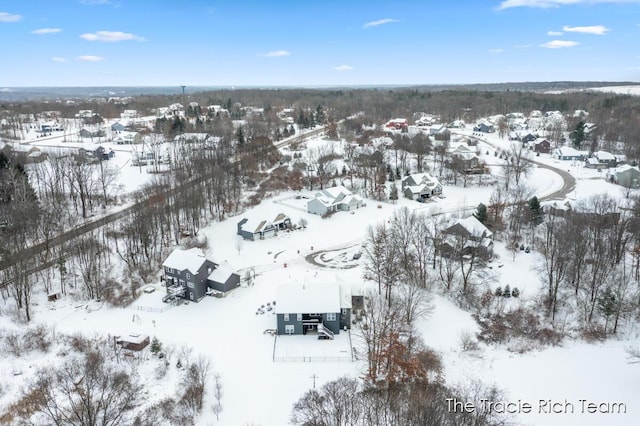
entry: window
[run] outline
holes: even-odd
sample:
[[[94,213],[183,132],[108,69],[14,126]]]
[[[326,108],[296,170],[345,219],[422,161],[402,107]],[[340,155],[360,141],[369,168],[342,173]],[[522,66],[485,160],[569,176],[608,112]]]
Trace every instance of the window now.
[[[285,325],[285,334],[291,335],[295,333],[295,326],[293,325]]]
[[[326,320],[329,321],[335,321],[336,319],[336,314],[334,313],[327,313],[326,316]]]
[[[193,282],[189,281],[187,281],[187,287],[192,289],[195,288],[195,284]]]
[[[191,274],[187,272],[186,275],[186,279],[189,279],[187,280],[191,279]]]
[[[287,322],[289,321],[289,314],[284,314],[284,321]]]
[[[297,321],[302,321],[302,314],[297,314]]]

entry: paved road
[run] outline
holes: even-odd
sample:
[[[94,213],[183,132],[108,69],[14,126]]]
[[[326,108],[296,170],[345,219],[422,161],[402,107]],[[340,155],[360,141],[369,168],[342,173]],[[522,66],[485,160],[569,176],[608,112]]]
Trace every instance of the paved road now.
[[[576,188],[576,180],[571,174],[564,170],[550,165],[533,160],[528,160],[540,168],[546,169],[558,174],[563,180],[563,184],[562,188],[548,195],[539,198],[539,201],[562,200],[571,192]],[[505,149],[501,146],[497,146],[484,138],[472,135],[457,133],[458,135],[473,139],[479,142],[485,143],[496,149]]]
[[[38,243],[24,249],[18,253],[14,253],[9,259],[4,259],[0,261],[0,276],[5,274],[1,274],[12,265],[12,258],[29,259],[32,265],[27,271],[27,276],[53,266],[57,263],[59,259],[55,258],[47,262],[41,263],[37,260],[38,255],[43,252],[59,246],[71,241],[76,238],[106,225],[117,221],[129,215],[137,208],[143,206],[149,201],[145,199],[137,203],[116,212],[107,215],[95,220],[89,221],[70,230],[62,233],[45,242]],[[301,142],[309,138],[319,136],[324,130],[324,126],[310,131],[291,136],[275,143],[277,148],[281,148],[295,142]],[[201,182],[200,178],[199,180],[190,182],[178,188],[175,188],[165,191],[165,196],[169,197]],[[0,284],[0,289],[6,286],[14,279],[11,277],[6,277]]]

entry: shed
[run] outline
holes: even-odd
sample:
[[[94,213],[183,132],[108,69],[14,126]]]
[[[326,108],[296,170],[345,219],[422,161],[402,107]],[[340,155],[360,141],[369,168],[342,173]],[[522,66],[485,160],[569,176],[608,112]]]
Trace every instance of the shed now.
[[[145,335],[135,334],[130,334],[126,336],[120,336],[116,337],[116,344],[120,345],[124,349],[135,351],[140,351],[150,344],[149,336]]]

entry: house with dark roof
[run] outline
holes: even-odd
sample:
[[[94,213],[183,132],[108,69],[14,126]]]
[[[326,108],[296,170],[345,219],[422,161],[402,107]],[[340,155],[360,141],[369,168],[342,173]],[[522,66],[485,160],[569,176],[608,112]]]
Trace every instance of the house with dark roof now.
[[[165,284],[168,296],[177,297],[196,302],[200,301],[208,292],[213,291],[226,292],[238,286],[240,282],[239,274],[234,273],[228,264],[219,264],[207,259],[202,251],[196,247],[188,250],[176,249],[171,253],[163,263]]]

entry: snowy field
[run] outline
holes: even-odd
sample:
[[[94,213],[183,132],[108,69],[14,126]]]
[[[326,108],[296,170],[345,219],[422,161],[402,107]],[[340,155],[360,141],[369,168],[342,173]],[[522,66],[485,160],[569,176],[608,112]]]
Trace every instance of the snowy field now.
[[[152,284],[158,291],[142,295],[130,308],[118,309],[66,299],[53,303],[40,300],[34,308],[35,323],[53,325],[58,332],[114,335],[138,333],[157,337],[164,345],[189,346],[195,353],[211,357],[213,369],[221,374],[224,386],[223,411],[218,422],[210,409],[206,409],[198,424],[282,426],[287,424],[293,403],[306,391],[344,375],[361,376],[366,368],[362,360],[344,361],[358,345],[357,336],[343,333],[335,340],[317,340],[312,336],[281,336],[276,339],[263,331],[276,327],[274,312],[257,313],[259,308],[275,299],[278,286],[285,283],[330,282],[362,283],[362,260],[353,260],[353,254],[360,250],[368,226],[388,220],[396,209],[405,207],[426,213],[467,214],[481,202],[488,203],[493,186],[444,187],[444,197],[423,204],[401,198],[396,204],[366,200],[366,206],[350,213],[340,211],[327,220],[302,211],[303,199],[297,196],[312,196],[308,191],[283,193],[242,214],[200,230],[208,241],[207,255],[216,262],[228,262],[242,277],[247,273],[255,276],[254,285],[237,288],[223,298],[206,297],[199,303],[170,307],[160,301],[163,294],[160,281]],[[476,353],[462,352],[460,342],[461,332],[476,332],[479,328],[470,315],[442,297],[435,296],[433,314],[418,325],[426,343],[442,355],[447,382],[455,384],[474,377],[504,389],[510,401],[523,400],[533,404],[535,413],[521,414],[517,420],[530,425],[635,425],[640,417],[640,367],[627,363],[624,347],[640,342],[636,335],[602,345],[567,341],[562,346],[517,354],[504,347],[482,346]],[[535,267],[538,254],[518,252],[514,260],[501,243],[496,243],[498,258],[492,263],[490,287],[518,286],[523,296],[507,303],[526,303],[537,296],[541,287]],[[280,233],[274,238],[257,241],[243,241],[236,234],[237,222],[243,218],[271,219],[279,213],[286,213],[296,225],[302,217],[308,222],[306,229]],[[579,180],[574,196],[582,198],[596,192],[616,192],[620,189],[588,170],[541,155],[537,160],[568,170]],[[526,181],[540,197],[549,194],[562,187],[562,179],[552,171],[536,168]],[[581,398],[601,402],[624,402],[627,406],[627,415],[578,414]],[[14,395],[22,381],[11,377],[14,371],[26,372],[40,362],[33,359],[13,359],[1,374],[3,382],[12,383],[4,395]],[[537,414],[540,399],[566,400],[575,404],[574,414]],[[165,396],[164,390],[175,387],[175,376],[168,375],[160,387],[150,387],[147,400],[149,404]],[[326,357],[327,362],[273,362],[274,357]],[[142,180],[137,168],[121,165],[132,174],[120,179],[135,181],[129,189]],[[495,138],[491,144],[506,144],[505,140]]]

